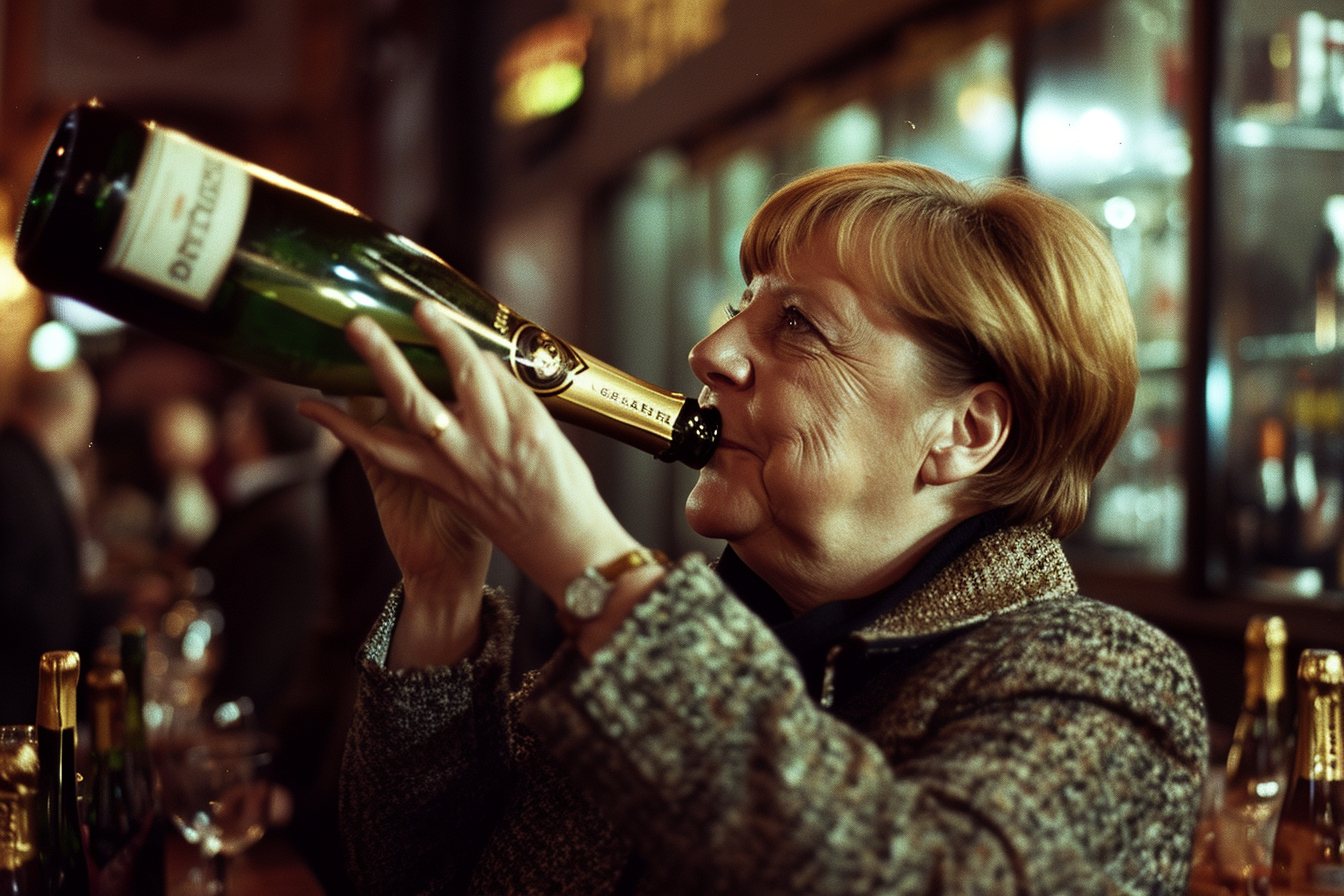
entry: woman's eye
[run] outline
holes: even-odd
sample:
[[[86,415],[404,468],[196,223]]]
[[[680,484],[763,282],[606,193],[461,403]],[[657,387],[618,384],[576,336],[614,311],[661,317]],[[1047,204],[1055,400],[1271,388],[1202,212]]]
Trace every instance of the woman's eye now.
[[[789,332],[802,333],[811,332],[813,328],[809,320],[794,306],[785,306],[781,311],[781,323]]]

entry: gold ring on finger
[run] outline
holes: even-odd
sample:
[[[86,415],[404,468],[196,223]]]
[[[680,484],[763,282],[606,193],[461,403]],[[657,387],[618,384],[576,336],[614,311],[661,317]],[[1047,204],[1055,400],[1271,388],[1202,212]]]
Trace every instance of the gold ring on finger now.
[[[440,410],[430,427],[430,435],[431,439],[436,440],[445,432],[449,425],[451,420],[451,416],[447,410]]]

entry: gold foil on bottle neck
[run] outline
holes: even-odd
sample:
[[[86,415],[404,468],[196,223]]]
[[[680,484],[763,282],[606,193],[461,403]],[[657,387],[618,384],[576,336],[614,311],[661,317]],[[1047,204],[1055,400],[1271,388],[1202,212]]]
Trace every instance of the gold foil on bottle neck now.
[[[1299,664],[1299,680],[1311,684],[1332,685],[1336,686],[1344,684],[1344,661],[1338,651],[1312,648],[1303,651]]]
[[[85,678],[89,693],[90,727],[95,751],[104,752],[121,746],[124,740],[124,713],[126,693],[126,678],[121,669],[100,667],[89,670]]]
[[[38,787],[38,755],[35,742],[35,734],[31,726],[10,726],[5,729],[5,737],[0,740],[0,870],[13,872],[36,858],[36,835],[34,813]],[[26,737],[10,736],[26,731]]]
[[[1344,781],[1344,707],[1340,701],[1344,691],[1344,661],[1336,650],[1309,649],[1303,652],[1299,665],[1298,676],[1301,693],[1299,712],[1298,776],[1320,781]]]
[[[1260,700],[1275,705],[1283,699],[1285,690],[1284,652],[1287,641],[1286,625],[1280,616],[1254,616],[1248,621],[1245,633],[1245,657],[1244,670],[1246,686],[1245,707],[1252,710]]]
[[[58,731],[74,727],[76,718],[76,687],[79,679],[80,661],[78,653],[74,651],[52,651],[42,655],[39,665],[38,726],[49,730]]]

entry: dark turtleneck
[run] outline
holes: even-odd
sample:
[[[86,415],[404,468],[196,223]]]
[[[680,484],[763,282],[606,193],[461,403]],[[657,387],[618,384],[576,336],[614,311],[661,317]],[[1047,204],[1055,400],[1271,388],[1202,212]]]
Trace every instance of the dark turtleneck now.
[[[811,693],[815,696],[820,692],[827,656],[832,647],[879,618],[931,580],[935,575],[976,542],[1005,526],[1005,514],[1000,510],[992,510],[964,520],[946,534],[901,578],[873,594],[863,597],[825,603],[797,617],[779,594],[745,564],[729,546],[716,564],[718,574],[739,599],[766,622],[798,662]]]

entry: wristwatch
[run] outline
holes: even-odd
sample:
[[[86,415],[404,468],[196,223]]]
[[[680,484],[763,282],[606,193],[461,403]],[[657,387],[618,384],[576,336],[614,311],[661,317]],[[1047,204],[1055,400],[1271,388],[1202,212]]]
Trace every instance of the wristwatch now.
[[[562,621],[566,628],[595,619],[605,608],[613,590],[616,580],[629,571],[648,565],[666,566],[669,561],[667,555],[657,550],[642,547],[627,552],[608,563],[598,566],[590,566],[566,587],[563,598]]]

